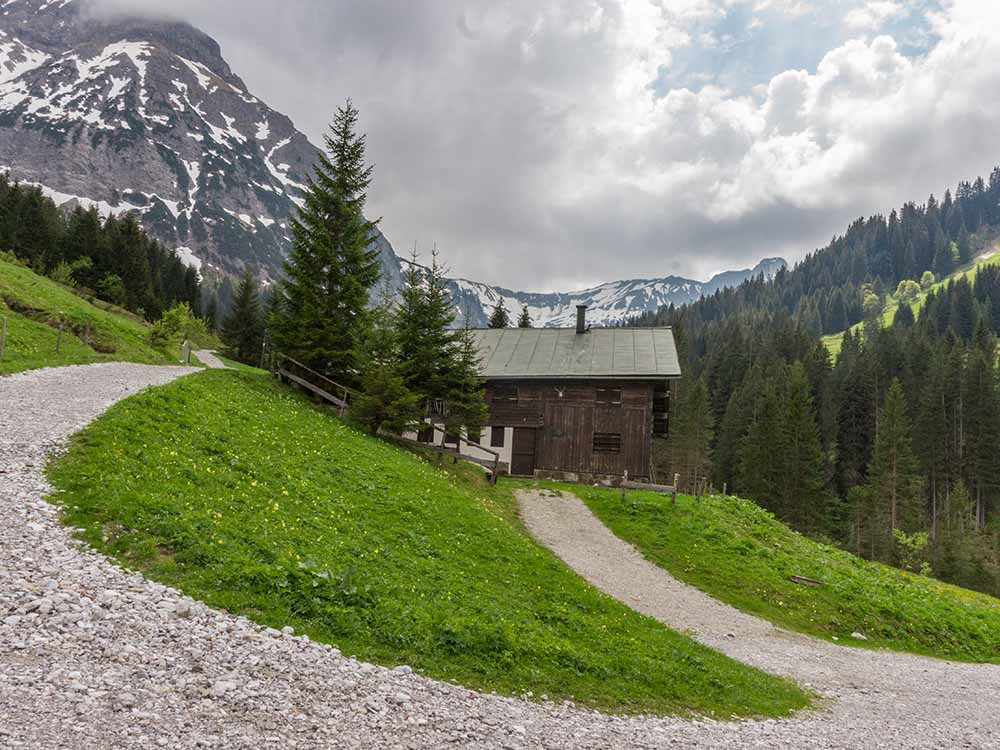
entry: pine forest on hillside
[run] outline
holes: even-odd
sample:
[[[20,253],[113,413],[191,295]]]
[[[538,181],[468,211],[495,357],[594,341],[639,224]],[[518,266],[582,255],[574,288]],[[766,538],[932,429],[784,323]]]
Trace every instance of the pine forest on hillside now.
[[[997,338],[1000,329],[1000,267],[985,262],[948,280],[990,248],[1000,224],[1000,171],[996,169],[988,182],[963,183],[939,202],[932,196],[923,207],[908,203],[900,211],[855,222],[844,235],[769,282],[758,278],[681,309],[667,309],[638,323],[675,326],[686,374],[672,403],[672,439],[660,470],[680,473],[687,483],[706,476],[716,489],[754,499],[803,532],[835,541],[852,552],[996,595],[1000,594],[1000,397]],[[840,351],[833,358],[819,336],[845,331]],[[910,305],[922,293],[922,305]]]
[[[164,312],[179,304],[187,304],[197,316],[201,310],[201,290],[197,271],[185,266],[175,253],[147,235],[133,215],[101,217],[94,207],[88,210],[78,207],[68,214],[62,210],[38,188],[11,182],[6,175],[0,174],[0,249],[12,253],[38,273],[48,275],[66,285],[89,289],[101,300],[123,307],[152,321],[158,320]]]

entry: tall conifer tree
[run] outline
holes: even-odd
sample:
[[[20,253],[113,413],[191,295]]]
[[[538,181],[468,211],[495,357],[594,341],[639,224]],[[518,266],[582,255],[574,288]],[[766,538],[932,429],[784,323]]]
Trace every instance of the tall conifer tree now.
[[[244,274],[240,282],[229,313],[222,322],[221,331],[221,338],[229,353],[238,361],[248,364],[259,364],[264,331],[264,326],[257,283],[249,269]]]
[[[784,433],[782,442],[785,448],[784,456],[787,462],[785,471],[784,504],[789,510],[789,516],[796,528],[814,533],[822,527],[831,530],[838,520],[833,517],[831,495],[827,488],[825,468],[810,383],[803,365],[797,362],[791,367],[785,403],[787,412],[784,422]]]
[[[419,397],[408,388],[404,376],[395,313],[388,294],[383,294],[380,304],[372,311],[371,323],[360,335],[355,356],[361,380],[360,391],[351,405],[351,416],[367,426],[372,434],[376,434],[384,427],[397,434],[404,432],[416,423],[420,417]]]
[[[510,316],[505,304],[504,299],[500,297],[493,309],[488,324],[491,329],[500,329],[510,327]]]
[[[874,511],[876,515],[872,520],[877,530],[874,536],[881,541],[874,553],[879,556],[888,555],[892,542],[892,534],[897,529],[910,533],[923,529],[925,525],[924,488],[919,476],[916,458],[912,449],[910,422],[906,413],[905,395],[900,381],[896,379],[891,384],[879,416],[879,422],[869,474],[869,486],[875,504]]]
[[[368,322],[367,304],[380,272],[377,252],[371,248],[371,236],[377,222],[368,221],[363,214],[373,168],[365,164],[366,136],[356,134],[358,112],[349,101],[338,109],[329,133],[325,136],[326,153],[321,153],[309,182],[304,204],[292,221],[293,247],[286,264],[272,325],[275,344],[280,351],[345,384],[355,384],[357,380],[354,357],[358,340]]]

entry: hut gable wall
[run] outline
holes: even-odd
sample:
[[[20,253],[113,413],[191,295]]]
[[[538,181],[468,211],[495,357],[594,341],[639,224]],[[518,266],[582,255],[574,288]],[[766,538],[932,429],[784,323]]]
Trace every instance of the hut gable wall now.
[[[541,471],[619,477],[627,470],[632,478],[647,477],[649,472],[653,421],[653,398],[655,382],[622,380],[562,381],[557,380],[527,381],[487,381],[486,397],[490,407],[490,425],[537,429],[535,468]]]

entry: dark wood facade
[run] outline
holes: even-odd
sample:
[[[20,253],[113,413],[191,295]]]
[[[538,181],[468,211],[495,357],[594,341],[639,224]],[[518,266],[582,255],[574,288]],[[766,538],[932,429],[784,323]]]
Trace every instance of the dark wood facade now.
[[[627,470],[629,478],[650,479],[653,433],[666,435],[669,387],[666,380],[487,380],[486,397],[490,407],[490,426],[515,428],[510,472],[520,475],[542,474],[575,478],[621,478]]]

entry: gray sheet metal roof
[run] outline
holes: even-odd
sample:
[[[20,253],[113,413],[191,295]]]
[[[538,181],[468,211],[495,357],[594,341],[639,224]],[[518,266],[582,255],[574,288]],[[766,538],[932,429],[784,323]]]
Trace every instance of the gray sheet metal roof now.
[[[486,379],[564,379],[583,378],[648,379],[677,378],[681,375],[673,333],[669,327],[654,328],[621,328],[593,329],[578,335],[574,329],[479,329],[472,331],[481,359],[480,375]]]

